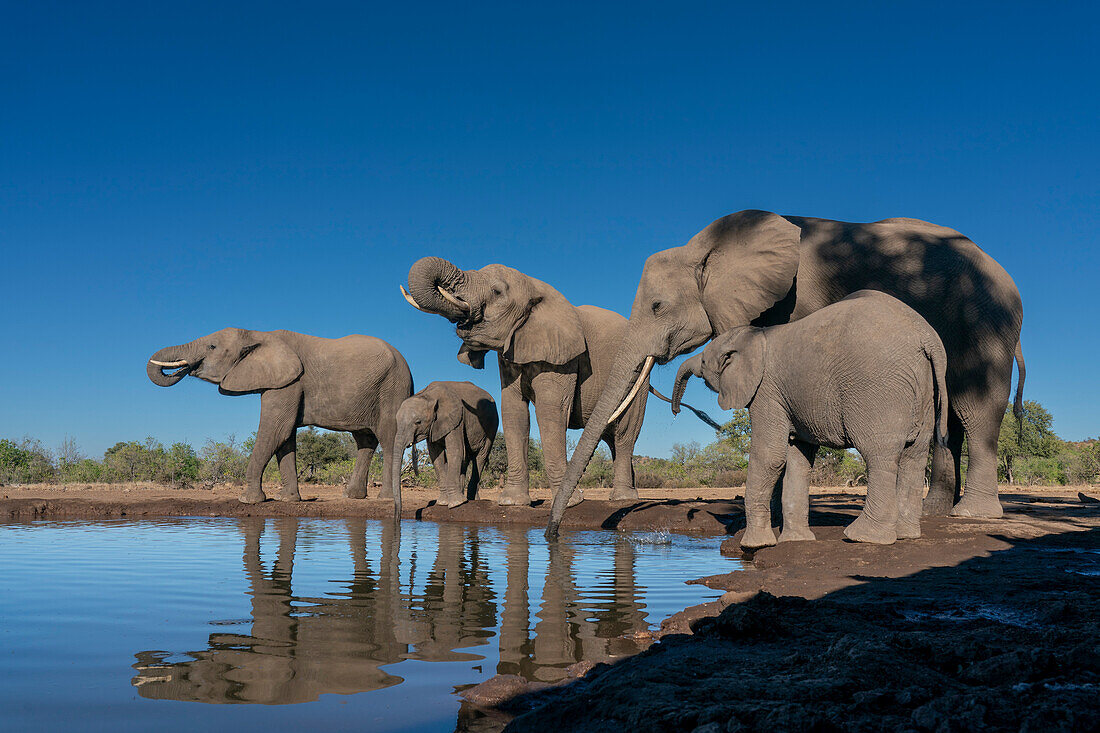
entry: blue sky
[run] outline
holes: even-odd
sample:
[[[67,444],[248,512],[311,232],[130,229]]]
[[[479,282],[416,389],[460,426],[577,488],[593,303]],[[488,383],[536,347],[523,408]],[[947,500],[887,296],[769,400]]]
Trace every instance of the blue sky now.
[[[145,3],[6,3],[0,30],[0,344],[0,437],[36,436],[52,447],[70,435],[92,456],[119,440],[154,436],[165,442],[250,434],[258,421],[258,397],[227,398],[195,378],[164,390],[145,379],[144,362],[154,350],[228,326],[294,330],[326,336],[365,333],[385,338],[404,353],[420,386],[437,379],[470,379],[497,394],[494,365],[479,373],[456,362],[457,340],[447,321],[412,311],[396,290],[414,260],[432,253],[468,268],[502,262],[554,284],[568,299],[628,313],[644,260],[651,252],[678,245],[719,216],[747,207],[860,222],[904,215],[948,225],[971,237],[1014,276],[1024,299],[1028,395],[1053,411],[1057,432],[1073,440],[1100,434],[1097,320],[1100,88],[1095,37],[1100,14],[1095,3],[978,3],[594,4]],[[653,399],[637,452],[665,456],[674,442],[712,440],[713,434],[686,412],[675,419]],[[687,399],[720,416],[711,393],[694,383]],[[675,363],[654,373],[657,388],[670,389]]]

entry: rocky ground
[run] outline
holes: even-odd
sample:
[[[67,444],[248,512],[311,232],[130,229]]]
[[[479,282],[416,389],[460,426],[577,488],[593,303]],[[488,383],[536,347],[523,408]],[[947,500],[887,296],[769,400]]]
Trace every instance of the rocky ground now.
[[[574,677],[553,688],[502,675],[466,691],[457,729],[485,731],[719,731],[852,730],[857,731],[1100,730],[1100,491],[1096,487],[1002,488],[1005,517],[997,520],[926,519],[922,538],[884,547],[848,543],[840,533],[863,502],[858,490],[815,489],[810,522],[819,539],[759,550],[743,571],[695,580],[726,592],[720,601],[687,609],[664,622],[658,640],[647,651],[612,665],[575,665]],[[337,487],[304,487],[305,502],[240,505],[236,488],[131,487],[0,487],[0,519],[97,518],[172,515],[389,517],[391,502],[345,500]],[[722,550],[738,555],[737,533],[744,524],[739,489],[645,490],[636,502],[608,502],[606,490],[589,491],[588,500],[566,513],[566,527],[691,531],[732,535]],[[443,521],[545,524],[547,492],[536,491],[534,507],[497,507],[494,494],[451,510],[433,505],[434,494],[410,489],[405,496],[407,517]]]
[[[553,688],[499,678],[467,691],[458,729],[525,731],[820,731],[1100,731],[1100,500],[1100,491],[1082,492],[1012,492],[1005,495],[1006,517],[996,521],[937,519],[924,521],[924,537],[883,548],[844,542],[840,529],[858,507],[850,497],[821,498],[811,519],[819,540],[789,544],[756,552],[747,570],[698,581],[729,592],[718,602],[688,609],[664,622],[660,640],[643,653],[610,666],[577,667],[578,678]],[[725,542],[724,551],[738,553],[736,537]]]

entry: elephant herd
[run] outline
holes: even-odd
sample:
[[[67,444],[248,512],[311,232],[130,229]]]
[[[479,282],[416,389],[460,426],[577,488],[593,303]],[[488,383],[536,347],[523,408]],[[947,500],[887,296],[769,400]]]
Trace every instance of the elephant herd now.
[[[866,507],[845,533],[852,540],[881,543],[920,536],[920,514],[999,518],[996,445],[1016,362],[1019,370],[1014,409],[1022,407],[1021,299],[1013,280],[997,262],[955,230],[908,218],[857,224],[747,210],[717,219],[682,246],[658,252],[646,259],[629,320],[602,307],[573,305],[551,285],[500,264],[467,271],[437,256],[414,262],[401,292],[412,307],[448,318],[461,342],[457,360],[479,370],[489,350],[497,352],[501,384],[499,416],[509,460],[500,504],[529,504],[528,451],[531,403],[538,423],[553,498],[547,536],[556,536],[565,508],[582,499],[577,484],[599,441],[606,442],[614,461],[612,500],[636,499],[632,459],[649,392],[651,367],[707,346],[681,366],[673,395],[673,411],[678,412],[687,378],[698,375],[718,394],[722,409],[749,407],[752,435],[746,489],[746,548],[775,544],[769,500],[776,484],[782,483],[783,525],[779,540],[809,539],[807,477],[818,446],[858,449],[869,467]],[[279,461],[283,500],[299,500],[295,462],[295,428],[310,425],[353,433],[359,453],[345,495],[365,499],[371,457],[380,443],[383,456],[382,498],[392,498],[400,514],[400,467],[405,449],[424,439],[440,480],[440,502],[451,507],[474,497],[499,425],[494,397],[468,382],[434,382],[414,395],[410,369],[398,350],[380,339],[359,335],[330,340],[285,331],[226,330],[158,351],[147,362],[149,379],[168,387],[189,374],[219,385],[222,394],[260,393],[261,415],[242,502],[264,501],[260,477],[273,456]],[[584,429],[571,458],[565,449],[568,428]],[[959,464],[965,437],[970,455],[964,492]],[[930,442],[934,453],[927,497],[923,481]]]

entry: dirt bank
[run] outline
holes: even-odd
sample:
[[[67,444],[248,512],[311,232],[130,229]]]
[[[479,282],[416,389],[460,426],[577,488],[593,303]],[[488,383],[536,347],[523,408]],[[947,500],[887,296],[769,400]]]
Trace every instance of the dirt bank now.
[[[510,680],[489,681],[483,697],[477,687],[467,691],[458,729],[526,731],[669,731],[898,730],[909,731],[1020,730],[1099,730],[1100,722],[1100,506],[1100,490],[1086,489],[1083,498],[1074,490],[1005,491],[1006,516],[999,520],[934,519],[923,522],[924,537],[884,547],[851,544],[841,539],[841,528],[859,508],[855,497],[834,495],[818,498],[810,520],[819,539],[764,549],[753,556],[748,570],[701,579],[708,586],[729,591],[722,601],[688,609],[664,622],[660,641],[642,653],[611,666],[600,665],[562,686],[539,690]],[[736,536],[723,549],[736,553]]]
[[[304,502],[269,501],[248,506],[239,502],[240,487],[182,488],[141,484],[119,485],[98,484],[69,486],[40,485],[0,487],[0,520],[72,519],[169,516],[362,517],[382,519],[392,516],[392,501],[376,499],[354,500],[343,498],[342,487],[308,485],[301,489]],[[585,501],[568,511],[562,526],[568,529],[664,530],[728,535],[742,512],[737,489],[642,490],[640,500],[608,502],[610,489],[587,490]],[[546,525],[549,513],[549,491],[533,489],[533,506],[500,507],[496,504],[497,490],[484,491],[485,498],[453,508],[435,506],[436,492],[410,488],[403,491],[403,517],[432,521],[471,523]]]

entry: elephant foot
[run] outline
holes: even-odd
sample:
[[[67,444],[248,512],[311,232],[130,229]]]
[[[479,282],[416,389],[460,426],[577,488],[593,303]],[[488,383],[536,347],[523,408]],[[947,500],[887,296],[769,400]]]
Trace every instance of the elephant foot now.
[[[501,506],[512,506],[517,505],[522,506],[526,506],[530,505],[531,501],[529,490],[527,486],[505,486],[497,503]]]
[[[777,545],[776,537],[771,527],[747,527],[740,543],[741,547],[747,549],[755,549],[764,547]]]
[[[922,512],[923,516],[947,516],[951,513],[954,500],[954,493],[953,489],[949,489],[945,490],[932,487],[922,502]]]
[[[292,494],[280,494],[278,500],[285,502],[298,502],[302,501],[302,497],[301,497],[299,492],[295,492]]]
[[[781,532],[777,542],[781,543],[795,541],[815,541],[816,537],[809,527],[801,527],[799,528],[784,528]]]
[[[632,486],[626,487],[614,487],[610,496],[610,501],[616,501],[637,500],[639,496],[636,488]]]
[[[862,513],[844,530],[844,534],[850,541],[884,545],[893,544],[897,539],[896,529],[883,527],[881,523],[870,519]]]
[[[240,502],[246,504],[253,504],[262,503],[268,499],[262,490],[247,490],[239,499]]]
[[[451,492],[441,492],[440,496],[437,502],[438,505],[453,508],[461,505],[467,502],[467,498],[459,491],[455,491]]]
[[[382,489],[379,494],[380,495],[376,498],[388,500],[393,500],[394,497],[392,489],[390,490]]]
[[[965,493],[957,505],[950,512],[951,516],[995,519],[1003,517],[1003,509],[997,497],[970,493]]]
[[[367,499],[367,492],[366,487],[357,488],[347,487],[344,493],[345,498],[354,499]]]
[[[577,487],[573,492],[567,504],[567,508],[575,506],[579,504],[584,500],[583,489]]]
[[[896,535],[897,539],[916,539],[921,537],[921,531],[919,521],[899,521],[896,527]]]

